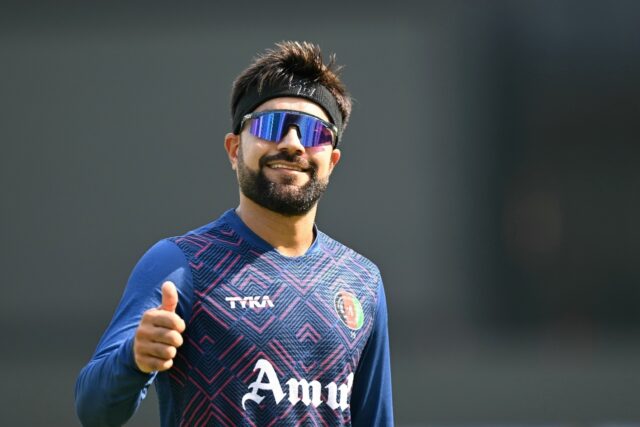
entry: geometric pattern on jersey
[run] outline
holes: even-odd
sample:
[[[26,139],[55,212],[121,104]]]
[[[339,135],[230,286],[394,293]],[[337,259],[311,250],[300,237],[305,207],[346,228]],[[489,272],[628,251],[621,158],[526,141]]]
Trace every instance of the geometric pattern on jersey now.
[[[334,389],[333,407],[343,393],[347,404],[351,394],[347,387],[349,374],[355,374],[361,354],[372,330],[377,302],[377,286],[380,279],[378,268],[364,257],[318,231],[315,245],[302,257],[286,258],[272,248],[260,244],[261,240],[242,224],[234,211],[228,211],[209,227],[171,240],[183,251],[192,270],[194,301],[181,346],[169,374],[177,426],[264,426],[301,425],[321,426],[350,425],[350,407],[333,409],[329,403]],[[347,292],[356,297],[362,307],[363,323],[357,331],[347,326],[336,310],[335,299],[338,292]],[[275,391],[261,388],[273,385],[257,366],[259,360],[271,366],[284,395],[277,403]],[[244,309],[236,299],[234,309],[226,298],[266,297],[273,306],[263,300],[252,307],[246,301]],[[248,398],[243,409],[243,397],[251,393],[250,384],[258,382],[257,395],[263,398],[260,402]],[[290,379],[308,381],[292,391],[287,384]],[[306,385],[318,381],[314,388]]]

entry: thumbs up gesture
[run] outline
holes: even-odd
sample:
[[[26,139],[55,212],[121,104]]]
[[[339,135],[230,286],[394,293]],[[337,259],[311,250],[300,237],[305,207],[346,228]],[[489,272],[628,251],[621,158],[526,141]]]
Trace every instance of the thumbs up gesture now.
[[[178,302],[178,294],[174,283],[168,281],[162,284],[162,302],[160,307],[148,310],[143,315],[135,334],[133,347],[135,363],[140,371],[147,373],[154,371],[164,371],[170,369],[173,364],[173,360],[177,353],[177,348],[181,346],[183,342],[182,333],[185,329],[185,321],[175,313]]]

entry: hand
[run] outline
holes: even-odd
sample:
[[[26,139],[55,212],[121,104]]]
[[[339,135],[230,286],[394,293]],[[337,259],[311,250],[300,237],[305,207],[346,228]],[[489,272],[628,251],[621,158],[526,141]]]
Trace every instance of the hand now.
[[[182,333],[185,329],[185,321],[175,313],[178,302],[178,294],[174,283],[168,281],[162,284],[162,302],[160,307],[148,310],[143,315],[135,334],[133,347],[135,363],[140,371],[147,373],[154,371],[164,371],[170,369],[173,364],[173,360],[177,353],[177,348],[181,346],[183,342]]]

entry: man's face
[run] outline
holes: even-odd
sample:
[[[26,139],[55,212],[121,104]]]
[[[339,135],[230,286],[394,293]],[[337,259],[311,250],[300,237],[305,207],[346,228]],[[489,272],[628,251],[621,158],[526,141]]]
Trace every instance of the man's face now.
[[[306,148],[301,145],[296,128],[292,127],[279,143],[265,141],[250,134],[246,125],[235,142],[229,133],[225,142],[232,164],[236,170],[241,191],[245,196],[261,206],[286,216],[302,215],[312,209],[327,187],[330,174],[340,158],[340,151],[329,145]],[[315,103],[299,98],[287,98],[272,99],[260,105],[254,112],[269,110],[294,110],[313,115],[327,121],[329,120],[324,110]]]

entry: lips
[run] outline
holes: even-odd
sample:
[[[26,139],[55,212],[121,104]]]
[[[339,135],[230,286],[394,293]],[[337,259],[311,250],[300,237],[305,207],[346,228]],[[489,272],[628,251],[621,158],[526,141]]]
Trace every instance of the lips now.
[[[273,169],[280,169],[296,171],[301,172],[306,171],[306,168],[304,168],[300,165],[298,163],[294,163],[284,162],[279,161],[277,162],[272,162],[267,164],[267,166]]]
[[[266,155],[259,159],[259,168],[268,168],[285,172],[305,172],[314,176],[318,166],[311,160],[301,156],[286,152],[281,152],[271,155]]]

